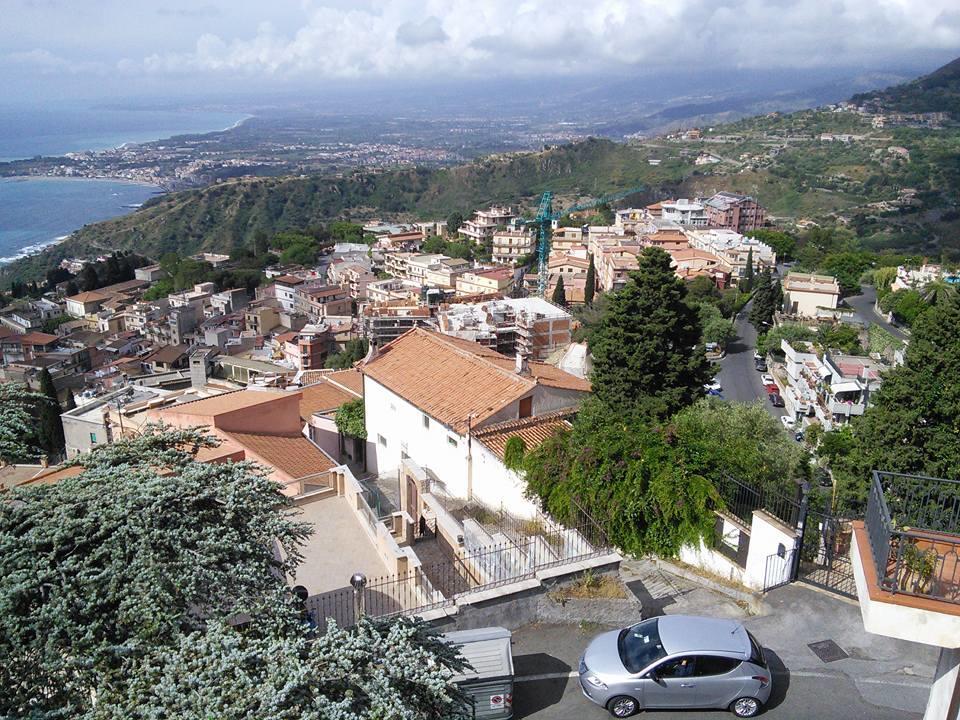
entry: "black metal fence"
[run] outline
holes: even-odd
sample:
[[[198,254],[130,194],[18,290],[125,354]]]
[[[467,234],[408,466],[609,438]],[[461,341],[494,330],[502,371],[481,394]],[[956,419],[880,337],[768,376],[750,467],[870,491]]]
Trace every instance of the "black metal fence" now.
[[[795,493],[793,497],[778,490],[754,486],[728,475],[723,475],[714,483],[723,502],[722,510],[726,511],[747,526],[751,524],[753,511],[764,510],[791,527],[797,527],[801,517],[801,486],[797,485]]]
[[[867,504],[866,527],[879,586],[888,591],[960,604],[960,481],[874,471]]]

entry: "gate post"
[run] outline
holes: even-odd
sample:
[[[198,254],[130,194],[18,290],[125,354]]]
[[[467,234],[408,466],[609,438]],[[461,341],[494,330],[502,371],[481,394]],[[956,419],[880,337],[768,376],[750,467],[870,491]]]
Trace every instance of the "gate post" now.
[[[805,531],[809,507],[809,495],[810,487],[809,482],[803,481],[801,485],[801,497],[796,528],[797,532],[797,537],[795,542],[789,581],[792,582],[798,578]]]

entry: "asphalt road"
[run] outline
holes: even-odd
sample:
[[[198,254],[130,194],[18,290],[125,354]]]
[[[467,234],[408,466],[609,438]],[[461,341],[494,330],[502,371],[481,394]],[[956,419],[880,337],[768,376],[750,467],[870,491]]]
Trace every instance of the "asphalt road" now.
[[[747,319],[749,313],[750,303],[739,314],[735,321],[736,338],[728,344],[726,357],[720,361],[718,377],[722,386],[722,395],[728,401],[749,403],[761,399],[772,416],[779,418],[783,413],[782,409],[771,406],[767,398],[767,393],[760,379],[761,373],[755,370],[753,354],[755,349],[757,333]]]
[[[860,295],[845,298],[844,302],[858,314],[860,318],[870,323],[875,324],[892,334],[900,340],[906,340],[907,336],[902,330],[888,321],[874,310],[874,304],[876,300],[876,289],[871,286],[862,286]]]

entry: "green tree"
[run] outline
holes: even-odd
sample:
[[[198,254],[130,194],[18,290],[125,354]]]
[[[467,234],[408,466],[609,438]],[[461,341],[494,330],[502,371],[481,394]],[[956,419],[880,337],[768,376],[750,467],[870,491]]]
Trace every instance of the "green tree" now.
[[[779,356],[783,354],[781,348],[781,340],[786,339],[791,345],[803,341],[812,341],[815,337],[815,333],[805,326],[799,323],[783,323],[771,329],[766,334],[758,336],[757,345],[757,350],[761,355],[774,354]]]
[[[715,305],[719,308],[721,300],[721,293],[716,284],[711,278],[704,276],[698,276],[687,284],[687,302],[693,306],[697,307],[703,303],[709,303]]]
[[[960,434],[957,423],[960,416],[960,341],[960,297],[954,297],[918,316],[906,351],[904,363],[885,374],[881,388],[871,397],[872,405],[853,425],[854,446],[841,473],[841,490],[848,504],[864,504],[871,470],[875,469],[955,479],[960,475]]]
[[[367,355],[369,348],[369,343],[367,339],[363,338],[356,338],[347,341],[344,346],[344,350],[328,357],[325,364],[326,368],[343,370],[351,368],[356,363],[361,360]]]
[[[335,423],[338,431],[344,435],[361,439],[366,439],[367,433],[365,426],[365,414],[364,403],[361,398],[357,398],[342,405],[338,408],[335,417]]]
[[[723,402],[715,398],[705,398],[678,413],[674,419],[672,428],[675,438],[674,447],[688,471],[705,477],[715,482],[726,474],[756,487],[776,488],[792,496],[796,489],[795,481],[807,478],[807,456],[800,446],[784,433],[781,424],[771,416],[761,402],[750,404]]]
[[[646,248],[638,257],[638,268],[620,291],[603,294],[607,299],[602,316],[590,334],[594,368],[591,378],[596,396],[609,406],[625,408],[641,405],[650,413],[664,417],[689,404],[702,395],[704,383],[709,379],[710,369],[700,344],[701,330],[696,310],[685,302],[686,288],[671,268],[671,257],[660,248]]]
[[[759,333],[763,333],[772,326],[774,313],[776,309],[776,292],[773,286],[772,278],[769,270],[765,270],[759,275],[753,297],[753,304],[749,314],[749,320]]]
[[[12,463],[36,459],[41,452],[38,441],[35,419],[38,407],[47,401],[46,396],[32,392],[23,384],[11,382],[0,382],[0,459],[5,463]]]
[[[844,252],[826,255],[821,262],[820,267],[821,271],[836,278],[840,286],[842,294],[846,296],[859,294],[861,277],[870,266],[870,258],[867,254],[859,252]]]
[[[79,294],[80,290],[76,282],[72,279],[67,282],[64,290],[65,296],[70,297]]]
[[[873,271],[871,279],[876,289],[877,299],[881,300],[891,292],[891,285],[897,276],[897,269],[894,265],[893,267],[881,267]]]
[[[177,430],[149,425],[142,436],[105,445],[82,457],[84,471],[53,485],[14,490],[14,502],[0,503],[0,703],[1,717],[108,719],[170,717],[204,720],[210,717],[339,718],[350,720],[373,717],[395,720],[459,717],[463,699],[447,680],[465,666],[460,657],[419,620],[361,621],[356,628],[341,630],[331,623],[322,636],[315,636],[302,621],[302,608],[290,594],[284,577],[295,572],[309,527],[298,521],[291,501],[262,469],[249,463],[200,463],[193,460],[197,450],[220,442],[199,429]],[[241,615],[245,621],[241,628],[230,623]]]
[[[594,258],[593,254],[591,252],[589,259],[589,263],[585,282],[584,297],[584,301],[587,305],[592,304],[596,289],[596,272]]]
[[[947,302],[957,295],[957,288],[955,284],[949,283],[941,279],[929,283],[923,287],[920,293],[923,301],[932,306],[935,306]]]
[[[837,324],[820,326],[817,331],[817,343],[825,350],[836,349],[849,354],[860,354],[863,350],[860,341],[860,331],[856,326]]]
[[[301,628],[268,632],[235,629],[222,623],[211,623],[207,629],[181,636],[178,643],[130,663],[130,682],[104,690],[91,720],[122,720],[167,717],[182,720],[206,720],[216,718],[296,718],[300,720],[366,720],[373,717],[388,720],[467,720],[467,707],[463,694],[449,680],[466,667],[457,650],[419,619],[401,618],[387,621],[363,619],[357,626],[344,630],[331,623],[323,634],[314,638]]]
[[[464,220],[463,215],[459,212],[454,212],[447,217],[446,228],[447,235],[454,236],[463,224]]]
[[[922,295],[919,291],[910,289],[901,289],[887,295],[880,303],[880,308],[886,312],[891,312],[897,321],[911,327],[920,315],[924,314],[930,307],[923,299]]]
[[[560,307],[567,307],[567,302],[562,274],[558,279],[558,280],[551,297],[552,303]]]
[[[65,448],[65,443],[63,427],[60,416],[61,411],[57,392],[54,385],[53,380],[48,370],[44,367],[39,374],[40,386],[39,393],[44,396],[45,401],[38,403],[39,407],[38,438],[40,446],[52,461],[62,456]]]
[[[79,287],[84,291],[92,291],[101,285],[96,270],[91,263],[84,264],[78,277]]]
[[[698,311],[700,323],[702,328],[702,339],[704,343],[716,343],[724,347],[735,335],[735,331],[733,321],[724,318],[717,307],[708,303],[704,303],[700,306]]]
[[[550,514],[563,522],[575,522],[580,508],[587,509],[602,526],[611,542],[631,554],[655,553],[666,556],[675,555],[683,544],[696,542],[712,533],[714,510],[720,502],[712,483],[702,476],[689,471],[676,457],[674,449],[663,432],[622,408],[608,407],[594,398],[583,405],[571,431],[559,431],[525,456],[524,467],[528,493],[537,499]]]
[[[749,293],[753,290],[754,275],[753,252],[752,247],[749,249],[743,278],[740,284],[742,291]]]
[[[757,229],[747,233],[748,236],[759,240],[772,248],[776,254],[778,262],[784,262],[793,259],[796,249],[796,239],[791,235],[785,232],[768,229]]]
[[[527,448],[523,438],[518,435],[509,437],[506,442],[504,448],[504,464],[507,468],[518,472],[523,469],[523,463]]]

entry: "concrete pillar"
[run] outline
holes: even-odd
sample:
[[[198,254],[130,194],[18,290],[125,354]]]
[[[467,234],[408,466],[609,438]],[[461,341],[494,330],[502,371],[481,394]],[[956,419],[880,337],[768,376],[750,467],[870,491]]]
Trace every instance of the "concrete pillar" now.
[[[960,720],[960,648],[941,648],[939,659],[924,716],[924,720]]]

